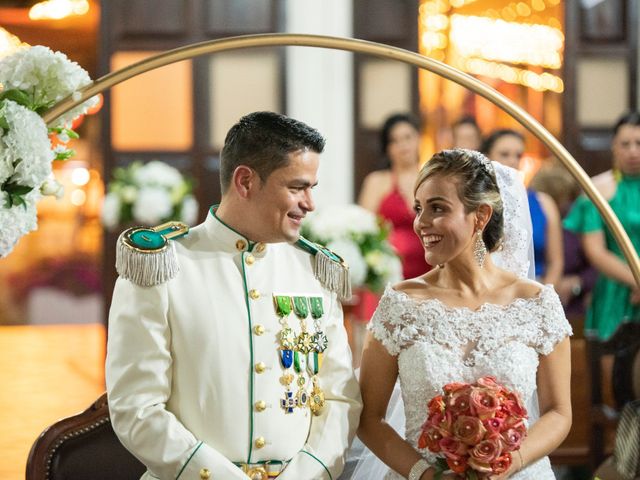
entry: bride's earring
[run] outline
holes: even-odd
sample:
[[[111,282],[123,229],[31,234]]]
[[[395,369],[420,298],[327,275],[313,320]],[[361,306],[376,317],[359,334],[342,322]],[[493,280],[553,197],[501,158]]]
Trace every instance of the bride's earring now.
[[[475,233],[476,236],[474,248],[474,255],[476,262],[481,269],[484,264],[487,252],[486,246],[482,237],[482,230],[478,229]]]

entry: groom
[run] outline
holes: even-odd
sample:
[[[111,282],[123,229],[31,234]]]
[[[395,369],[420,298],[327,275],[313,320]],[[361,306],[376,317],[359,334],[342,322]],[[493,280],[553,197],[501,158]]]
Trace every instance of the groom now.
[[[336,479],[343,469],[345,452],[354,435],[361,410],[360,390],[354,377],[338,294],[348,295],[346,266],[331,252],[298,236],[303,217],[315,208],[310,190],[316,185],[319,156],[325,146],[321,134],[303,123],[272,112],[255,112],[244,117],[228,131],[221,157],[222,203],[211,208],[205,221],[187,233],[182,224],[163,225],[154,229],[129,229],[119,238],[117,267],[119,274],[110,311],[106,378],[112,424],[122,443],[149,468],[142,479],[278,479],[285,480]]]

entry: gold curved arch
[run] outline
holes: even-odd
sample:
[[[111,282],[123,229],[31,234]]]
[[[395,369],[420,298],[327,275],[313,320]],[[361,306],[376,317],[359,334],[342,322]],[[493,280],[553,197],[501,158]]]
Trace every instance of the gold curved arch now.
[[[586,173],[560,142],[529,114],[513,102],[487,85],[471,76],[445,64],[413,52],[390,46],[361,40],[337,37],[301,34],[261,34],[234,37],[197,43],[164,52],[106,75],[81,90],[80,95],[75,101],[72,97],[66,98],[46,112],[43,116],[46,123],[50,122],[87,99],[117,84],[137,75],[169,64],[207,54],[239,49],[272,46],[306,46],[342,50],[396,60],[427,70],[465,87],[490,101],[509,114],[534,135],[558,158],[576,180],[596,206],[620,247],[631,269],[637,284],[640,286],[640,261],[628,236],[607,202],[595,188]]]

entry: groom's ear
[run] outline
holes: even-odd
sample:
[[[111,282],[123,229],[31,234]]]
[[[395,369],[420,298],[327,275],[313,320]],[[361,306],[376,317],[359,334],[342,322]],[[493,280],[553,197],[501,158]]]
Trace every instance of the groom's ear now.
[[[478,207],[476,214],[476,230],[480,229],[484,230],[492,215],[493,210],[491,206],[487,204],[483,204]]]

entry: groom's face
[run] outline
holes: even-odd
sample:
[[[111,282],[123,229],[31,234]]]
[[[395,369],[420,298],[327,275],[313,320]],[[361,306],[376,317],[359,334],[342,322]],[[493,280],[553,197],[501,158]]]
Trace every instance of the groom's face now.
[[[414,230],[422,242],[425,252],[425,259],[431,265],[443,264],[457,257],[464,252],[472,251],[472,242],[475,226],[475,214],[466,212],[458,192],[458,180],[449,176],[436,175],[427,179],[418,187],[415,197],[415,206],[416,216],[414,222]]]

